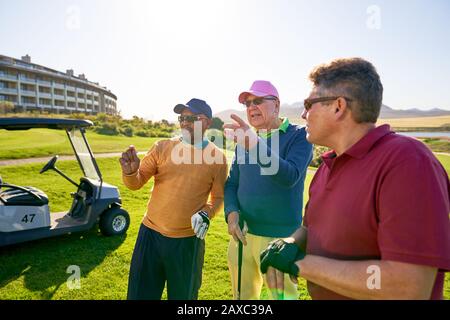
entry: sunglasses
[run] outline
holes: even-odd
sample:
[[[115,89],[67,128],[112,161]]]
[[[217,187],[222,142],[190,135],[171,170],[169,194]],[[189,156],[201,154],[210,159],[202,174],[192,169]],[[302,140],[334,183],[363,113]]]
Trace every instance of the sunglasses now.
[[[308,112],[312,107],[315,103],[329,101],[333,100],[337,100],[339,98],[343,98],[347,100],[348,101],[352,101],[352,99],[346,97],[340,96],[335,96],[331,97],[322,97],[309,99],[305,99],[304,102],[304,109]]]
[[[266,100],[278,100],[276,99],[278,98],[269,96],[270,97],[259,97],[255,98],[252,100],[247,100],[243,103],[247,108],[251,106],[252,104],[256,106],[260,105]]]
[[[196,121],[200,121],[206,119],[206,118],[196,115],[184,115],[186,116],[180,115],[178,118],[178,120],[180,123],[185,121],[190,123],[194,123]]]

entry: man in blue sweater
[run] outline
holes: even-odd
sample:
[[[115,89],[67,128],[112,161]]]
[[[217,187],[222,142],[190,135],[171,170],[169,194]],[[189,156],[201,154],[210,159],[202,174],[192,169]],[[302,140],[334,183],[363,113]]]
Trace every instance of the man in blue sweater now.
[[[232,132],[237,145],[232,165],[225,187],[224,207],[229,233],[233,238],[230,242],[228,252],[228,262],[231,275],[234,299],[237,299],[238,277],[238,240],[244,244],[243,250],[240,299],[259,299],[263,283],[263,279],[260,269],[260,254],[272,240],[292,234],[302,224],[303,191],[307,168],[312,158],[312,145],[307,141],[305,128],[290,124],[287,118],[283,119],[279,118],[280,102],[278,91],[269,81],[254,81],[250,90],[239,94],[239,100],[247,109],[247,119],[254,130],[243,120],[236,115],[230,116],[236,123],[223,125],[228,132]],[[286,275],[283,295],[271,291],[271,299],[298,299],[297,286]],[[246,221],[243,230],[239,226],[239,220]]]

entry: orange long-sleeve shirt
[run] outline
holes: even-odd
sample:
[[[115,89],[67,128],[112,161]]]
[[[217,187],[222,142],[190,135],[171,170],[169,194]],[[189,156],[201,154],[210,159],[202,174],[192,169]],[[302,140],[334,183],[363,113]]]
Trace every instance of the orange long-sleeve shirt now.
[[[226,158],[222,151],[211,142],[202,150],[182,142],[177,138],[158,141],[142,159],[138,171],[130,175],[122,175],[124,184],[131,190],[137,190],[143,187],[150,178],[154,176],[154,186],[147,205],[147,210],[143,221],[144,225],[168,237],[177,238],[188,237],[194,235],[191,225],[191,218],[193,214],[200,210],[206,211],[211,219],[217,213],[223,203],[224,185],[227,175],[227,167]]]

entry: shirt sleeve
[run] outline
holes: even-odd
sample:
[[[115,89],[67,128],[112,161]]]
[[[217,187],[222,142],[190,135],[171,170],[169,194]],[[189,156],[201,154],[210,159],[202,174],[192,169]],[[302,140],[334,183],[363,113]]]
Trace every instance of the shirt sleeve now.
[[[210,199],[207,203],[202,210],[206,211],[210,219],[214,217],[222,206],[224,201],[224,187],[225,181],[227,177],[227,166],[226,159],[224,156],[224,164],[218,165],[218,169],[216,170],[216,174],[214,178],[212,186],[210,195]]]
[[[436,267],[443,270],[450,270],[450,237],[449,208],[449,182],[447,174],[438,161],[429,157],[417,155],[409,158],[389,169],[383,177],[379,189],[377,202],[379,223],[378,228],[378,242],[381,253],[382,259]]]
[[[262,174],[264,174],[273,179],[277,184],[289,187],[294,186],[306,173],[307,168],[312,159],[312,146],[306,139],[306,131],[303,129],[299,129],[284,158],[279,155],[278,151],[273,148],[269,147],[263,139],[259,138],[258,147],[258,159],[257,163],[260,165]],[[262,161],[260,153],[264,154],[264,158],[271,160],[265,163]]]
[[[239,204],[237,194],[238,189],[239,185],[239,166],[237,162],[237,152],[235,151],[231,166],[225,185],[225,194],[224,203],[225,219],[227,222],[227,218],[230,212],[235,212],[233,211],[239,212]]]
[[[159,145],[157,141],[144,157],[141,161],[139,168],[134,174],[128,175],[122,174],[122,179],[126,187],[132,190],[137,190],[143,187],[152,176],[156,174],[157,170],[157,166],[159,157]]]

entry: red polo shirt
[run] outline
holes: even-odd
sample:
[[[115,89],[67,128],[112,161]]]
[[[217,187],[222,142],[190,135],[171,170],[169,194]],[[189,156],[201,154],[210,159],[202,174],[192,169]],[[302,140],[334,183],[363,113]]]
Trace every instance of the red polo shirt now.
[[[388,125],[383,125],[371,131],[342,155],[337,157],[333,150],[322,156],[323,162],[314,177],[309,190],[309,200],[305,213],[304,224],[308,229],[307,253],[342,260],[359,260],[380,259],[435,267],[439,269],[432,293],[431,299],[442,299],[443,295],[444,271],[450,271],[450,225],[449,220],[450,204],[449,195],[450,185],[446,171],[428,148],[418,140],[395,134]],[[346,298],[309,281],[308,289],[312,299],[339,299]],[[383,286],[383,277],[381,269],[381,286]]]

